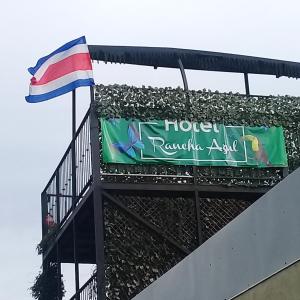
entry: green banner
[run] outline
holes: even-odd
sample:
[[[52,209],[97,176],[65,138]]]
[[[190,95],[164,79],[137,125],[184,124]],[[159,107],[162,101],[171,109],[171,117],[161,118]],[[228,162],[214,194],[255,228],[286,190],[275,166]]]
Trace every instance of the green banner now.
[[[186,121],[154,120],[145,122],[137,120],[113,119],[106,120],[101,118],[103,161],[107,163],[139,164],[150,163],[185,165],[210,166],[243,166],[266,167],[282,167],[287,166],[287,159],[283,131],[282,127],[260,127],[228,126],[206,122],[199,123]]]

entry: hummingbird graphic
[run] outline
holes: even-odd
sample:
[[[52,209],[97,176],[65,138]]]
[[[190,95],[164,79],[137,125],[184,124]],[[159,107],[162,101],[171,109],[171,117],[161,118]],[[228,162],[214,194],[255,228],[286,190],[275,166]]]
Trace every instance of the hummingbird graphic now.
[[[136,158],[136,150],[140,149],[144,149],[144,145],[142,141],[140,140],[138,131],[136,129],[133,125],[134,124],[130,124],[129,126],[128,124],[128,128],[127,132],[129,141],[128,143],[120,142],[112,143],[112,146],[120,152],[126,154],[132,158]]]

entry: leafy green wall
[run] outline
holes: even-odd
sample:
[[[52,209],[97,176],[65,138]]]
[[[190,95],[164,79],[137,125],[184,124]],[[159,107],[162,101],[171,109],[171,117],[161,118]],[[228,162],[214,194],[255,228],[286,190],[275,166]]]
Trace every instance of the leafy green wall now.
[[[112,117],[116,118],[121,117],[145,120],[154,119],[169,119],[201,121],[207,121],[221,123],[228,125],[269,126],[283,126],[285,135],[290,171],[295,169],[300,166],[300,98],[287,96],[248,97],[238,94],[213,92],[205,90],[195,91],[194,90],[186,91],[180,88],[175,89],[171,88],[135,87],[123,85],[110,85],[110,86],[98,85],[96,89],[97,110],[100,117],[110,118]]]

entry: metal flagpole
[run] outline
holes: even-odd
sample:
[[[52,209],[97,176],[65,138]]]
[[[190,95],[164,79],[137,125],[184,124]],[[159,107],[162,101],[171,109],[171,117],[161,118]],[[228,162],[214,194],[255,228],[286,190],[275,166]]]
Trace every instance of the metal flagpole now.
[[[76,90],[75,88],[72,92],[72,136],[73,140],[75,138],[76,130]]]
[[[75,88],[72,92],[72,147],[71,145],[72,153],[72,206],[73,210],[75,209],[77,197],[76,174],[76,146],[75,142],[76,132],[76,90]],[[79,288],[79,267],[77,253],[77,246],[76,227],[75,216],[73,219],[73,252],[75,268],[75,283],[76,293],[78,292]],[[76,299],[79,299],[79,295],[76,295]]]

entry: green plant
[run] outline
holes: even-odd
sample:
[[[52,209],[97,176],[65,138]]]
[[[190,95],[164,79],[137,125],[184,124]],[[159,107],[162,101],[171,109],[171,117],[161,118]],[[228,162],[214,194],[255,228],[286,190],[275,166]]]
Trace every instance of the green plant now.
[[[58,231],[59,226],[56,224],[55,226],[51,227],[47,234],[46,234],[37,246],[36,248],[39,255],[45,252],[45,251],[48,247],[48,245],[52,243],[55,238]]]
[[[65,294],[64,281],[63,283],[62,276],[58,272],[58,268],[57,264],[52,263],[46,267],[42,270],[39,273],[36,277],[33,285],[30,289],[31,294],[34,299],[41,300],[57,300],[62,298]]]

